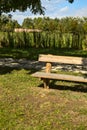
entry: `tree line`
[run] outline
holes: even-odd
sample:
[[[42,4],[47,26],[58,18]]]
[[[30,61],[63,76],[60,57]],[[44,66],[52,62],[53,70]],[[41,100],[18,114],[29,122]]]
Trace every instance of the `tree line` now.
[[[22,48],[34,47],[51,48],[65,48],[82,49],[87,49],[87,17],[80,18],[76,17],[67,17],[59,19],[57,18],[53,19],[48,17],[44,17],[42,18],[40,17],[32,19],[33,18],[25,18],[22,24],[23,25],[19,25],[17,21],[16,20],[12,20],[12,17],[10,16],[1,15],[0,20],[0,29],[2,33],[1,32],[0,41],[1,46],[5,47],[9,47]],[[20,32],[16,33],[16,31],[14,34],[14,29],[16,28],[33,29],[39,29],[43,31],[39,32],[34,32],[30,33],[26,32],[18,33]]]
[[[45,17],[44,18],[38,17],[40,18],[35,18],[33,19],[29,18],[25,18],[22,24],[22,28],[36,28],[40,29],[44,31],[56,31],[56,30],[62,33],[68,32],[77,33],[86,33],[87,31],[87,17],[80,18],[76,17],[67,17],[59,19],[60,18],[51,19],[53,18]]]
[[[53,19],[48,17],[44,17],[42,18],[40,17],[32,19],[33,18],[25,18],[23,21],[22,25],[21,25],[16,21],[18,20],[12,20],[12,16],[10,15],[1,15],[0,18],[0,31],[14,31],[14,28],[18,28],[33,29],[39,29],[43,31],[50,31],[55,32],[53,31],[58,31],[62,33],[68,33],[72,32],[74,34],[82,33],[86,33],[87,31],[87,17],[80,18],[76,17],[65,17],[60,19],[58,18]]]

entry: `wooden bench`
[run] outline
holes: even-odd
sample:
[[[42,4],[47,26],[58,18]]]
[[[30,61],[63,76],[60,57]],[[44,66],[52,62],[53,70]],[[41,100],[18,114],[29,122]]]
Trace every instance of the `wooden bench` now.
[[[42,60],[42,62],[46,62],[46,68],[44,72],[37,72],[33,74],[32,75],[32,76],[37,77],[42,79],[44,84],[44,88],[49,88],[49,81],[53,79],[60,80],[69,81],[78,82],[87,83],[87,77],[85,76],[77,76],[65,74],[61,74],[51,73],[51,69],[52,67],[51,63],[56,62],[54,63],[68,64],[77,65],[86,66],[87,64],[87,58],[77,57],[62,56],[49,55],[49,54],[47,55],[41,54],[40,53],[38,61],[39,59],[40,63]]]

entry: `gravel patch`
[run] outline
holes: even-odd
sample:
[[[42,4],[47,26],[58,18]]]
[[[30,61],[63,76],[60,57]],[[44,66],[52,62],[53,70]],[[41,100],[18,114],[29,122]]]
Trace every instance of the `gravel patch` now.
[[[36,70],[43,69],[41,70],[45,69],[45,63],[37,61],[31,60],[33,61],[25,59],[20,59],[6,58],[1,58],[0,61],[0,67],[9,67],[13,68],[11,67],[16,68],[31,69],[38,69]],[[87,67],[84,67],[76,65],[68,65],[70,64],[67,65],[63,64],[53,63],[52,65],[52,69],[53,71],[62,70],[67,71],[74,72],[78,73],[79,72],[86,74],[87,74]]]

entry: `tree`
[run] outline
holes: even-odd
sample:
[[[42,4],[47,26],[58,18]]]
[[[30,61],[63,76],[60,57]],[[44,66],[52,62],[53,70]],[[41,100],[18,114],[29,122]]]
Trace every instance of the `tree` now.
[[[7,15],[1,15],[0,18],[0,31],[10,31],[14,30],[14,28],[20,27],[20,26],[16,20],[12,20],[11,16]]]
[[[75,1],[73,0],[67,0],[71,3],[73,3]]]
[[[22,27],[25,28],[33,28],[33,20],[30,18],[25,18],[22,24]]]
[[[32,13],[36,14],[37,13],[44,14],[44,10],[46,9],[42,6],[41,0],[0,0],[0,14],[4,13],[3,12],[7,13],[11,11],[16,11],[18,9],[20,11],[26,11],[28,7]],[[71,3],[75,0],[66,0],[69,1]]]
[[[18,9],[20,11],[26,11],[27,9],[28,8],[29,8],[31,12],[36,14],[37,13],[44,14],[44,7],[42,7],[41,2],[41,0],[0,0],[0,13],[1,15],[4,11],[6,13],[12,11],[16,11]]]

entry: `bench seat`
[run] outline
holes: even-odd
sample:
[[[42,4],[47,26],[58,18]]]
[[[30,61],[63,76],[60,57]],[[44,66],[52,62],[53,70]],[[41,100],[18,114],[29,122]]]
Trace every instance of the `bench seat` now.
[[[32,75],[32,76],[37,77],[43,79],[50,79],[48,80],[52,79],[59,80],[67,81],[78,82],[87,83],[87,76],[86,78],[81,76],[77,76],[64,74],[48,73],[44,72],[37,72],[33,74]]]

